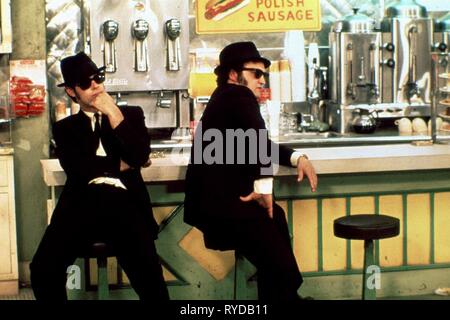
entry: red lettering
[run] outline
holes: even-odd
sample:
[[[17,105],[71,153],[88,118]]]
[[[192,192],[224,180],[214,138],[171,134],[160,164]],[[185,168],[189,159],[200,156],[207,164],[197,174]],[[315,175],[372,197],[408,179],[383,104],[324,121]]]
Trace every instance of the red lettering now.
[[[289,11],[286,19],[287,21],[291,20],[295,20],[295,17],[293,13],[291,12],[293,11]]]
[[[250,12],[247,14],[248,18],[248,22],[262,22],[283,21],[291,21],[310,20],[314,20],[313,10],[306,10],[300,9],[298,10],[262,10],[254,12]],[[267,3],[272,0],[258,0],[260,1],[264,1]]]
[[[261,20],[266,21],[266,19],[264,15],[264,12],[259,12],[259,14],[257,20],[259,23]]]
[[[297,0],[297,7],[301,5],[302,6],[304,7],[304,0]]]
[[[261,4],[262,5],[263,4],[263,0],[257,0],[256,5],[257,3],[257,8],[259,8]]]

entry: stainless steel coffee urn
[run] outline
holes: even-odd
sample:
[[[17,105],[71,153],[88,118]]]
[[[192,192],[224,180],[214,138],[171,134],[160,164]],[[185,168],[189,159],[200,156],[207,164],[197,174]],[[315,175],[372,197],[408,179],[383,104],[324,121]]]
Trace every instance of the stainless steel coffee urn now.
[[[415,0],[401,0],[386,8],[386,15],[381,24],[383,35],[382,59],[383,87],[382,97],[384,103],[392,103],[426,105],[430,105],[430,98],[431,84],[430,80],[431,60],[431,48],[433,44],[433,20],[429,18],[425,7],[417,4]],[[398,107],[403,108],[400,104]]]
[[[119,104],[139,105],[144,109],[147,128],[189,128],[189,98],[188,93],[189,65],[188,61],[189,43],[189,23],[188,18],[189,2],[184,0],[149,0],[143,1],[125,0],[121,1],[113,0],[85,0],[83,4],[85,49],[95,61],[106,66],[107,78],[105,85],[108,92],[114,94]]]
[[[431,50],[435,47],[443,48],[444,44],[436,44],[433,38],[433,20],[429,18],[425,7],[418,4],[413,0],[400,0],[387,7],[379,29],[374,28],[378,24],[368,17],[356,11],[335,24],[329,35],[330,42],[331,86],[331,100],[327,104],[327,118],[332,129],[341,133],[352,131],[353,110],[358,109],[370,112],[375,111],[379,121],[390,120],[402,117],[417,117],[430,116],[431,94]],[[441,38],[446,37],[442,33]]]
[[[435,41],[434,48],[442,52],[449,52],[450,40],[450,12],[441,18],[437,20],[435,28],[436,33],[435,34]]]
[[[330,53],[330,66],[331,92],[330,103],[328,104],[329,122],[333,130],[341,132],[349,132],[352,113],[353,108],[369,108],[369,105],[373,105],[381,102],[380,54],[381,33],[375,30],[375,21],[367,16],[359,13],[355,8],[354,13],[335,23],[329,35]]]
[[[439,67],[438,74],[444,73],[448,68],[448,53],[450,53],[450,12],[444,16],[436,21],[434,28],[434,42],[433,51],[435,52],[442,53],[440,61],[438,61]],[[446,82],[443,79],[442,82]]]
[[[332,89],[331,96],[332,100],[341,105],[371,104],[380,102],[380,91],[379,48],[381,33],[374,31],[374,21],[365,15],[358,13],[356,8],[354,14],[347,16],[342,20],[335,23],[332,31],[329,35],[331,58],[330,69],[332,81]]]

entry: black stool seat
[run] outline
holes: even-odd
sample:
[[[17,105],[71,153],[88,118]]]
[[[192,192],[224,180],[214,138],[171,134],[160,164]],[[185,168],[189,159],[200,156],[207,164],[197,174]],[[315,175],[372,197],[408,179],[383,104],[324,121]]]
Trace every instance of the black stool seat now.
[[[91,258],[106,257],[110,257],[114,256],[114,254],[110,246],[103,242],[93,242],[88,249],[87,256],[87,257]]]
[[[400,231],[400,223],[399,219],[390,216],[370,214],[359,214],[357,215],[352,215],[339,218],[334,221],[334,234],[338,237],[348,239],[357,239],[361,240],[380,239],[394,237],[398,235]]]

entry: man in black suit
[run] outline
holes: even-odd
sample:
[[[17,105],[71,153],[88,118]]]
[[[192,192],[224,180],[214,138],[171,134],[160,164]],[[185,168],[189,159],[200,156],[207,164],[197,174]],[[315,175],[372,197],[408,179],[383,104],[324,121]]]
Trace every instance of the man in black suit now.
[[[53,133],[56,144],[56,154],[67,176],[67,180],[52,217],[30,266],[32,287],[36,298],[42,300],[66,300],[66,270],[79,257],[84,256],[93,242],[99,241],[104,242],[112,249],[140,299],[153,300],[168,300],[168,293],[154,242],[157,236],[158,228],[153,216],[151,202],[140,171],[141,167],[148,162],[150,151],[150,139],[144,121],[143,110],[138,107],[118,107],[111,96],[106,92],[103,83],[105,78],[104,67],[99,69],[85,53],[81,52],[61,60],[61,70],[65,82],[58,86],[64,86],[69,97],[80,105],[81,111],[54,124]]]
[[[311,190],[315,192],[317,185],[317,175],[307,156],[288,148],[269,141],[264,122],[261,116],[257,99],[265,82],[265,71],[271,61],[261,57],[253,42],[237,42],[229,45],[223,49],[219,56],[220,64],[215,70],[218,86],[212,95],[197,128],[186,177],[185,206],[185,221],[203,231],[206,248],[222,250],[237,250],[257,267],[258,289],[259,300],[298,300],[297,291],[303,281],[292,250],[285,214],[281,207],[274,203],[272,195],[273,174],[272,169],[277,164],[297,166],[299,182],[306,176],[310,183]],[[268,154],[271,161],[266,161]]]

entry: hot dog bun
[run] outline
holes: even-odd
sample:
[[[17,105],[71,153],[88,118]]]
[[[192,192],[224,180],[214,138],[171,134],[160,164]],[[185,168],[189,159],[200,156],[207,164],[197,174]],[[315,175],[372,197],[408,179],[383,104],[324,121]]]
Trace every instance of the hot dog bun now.
[[[206,19],[211,20],[218,21],[235,12],[246,6],[250,3],[250,0],[209,0],[205,5],[205,15],[204,13]]]

